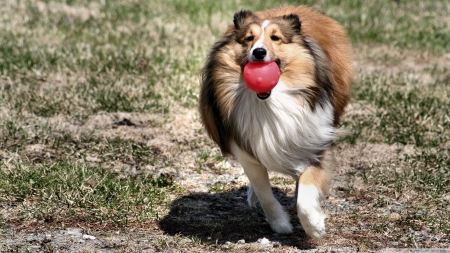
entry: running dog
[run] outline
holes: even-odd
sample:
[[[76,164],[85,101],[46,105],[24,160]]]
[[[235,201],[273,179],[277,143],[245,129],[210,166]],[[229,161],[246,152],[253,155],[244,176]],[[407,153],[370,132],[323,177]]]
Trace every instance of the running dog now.
[[[337,128],[350,96],[350,92],[353,75],[351,49],[346,33],[340,24],[332,19],[304,6],[297,7],[287,6],[260,12],[240,11],[235,14],[233,22],[222,38],[213,45],[201,74],[201,86],[199,104],[201,119],[208,134],[217,144],[224,155],[233,155],[243,167],[250,182],[247,201],[251,207],[260,202],[271,228],[278,233],[291,233],[293,229],[288,214],[273,195],[269,181],[268,170],[283,173],[291,176],[297,181],[295,203],[297,214],[306,233],[313,238],[322,238],[325,233],[325,216],[319,202],[327,193],[331,178],[329,157],[331,144],[337,140]],[[248,62],[273,62],[278,65],[281,74],[278,83],[270,92],[259,93],[247,88],[243,78],[243,69]]]

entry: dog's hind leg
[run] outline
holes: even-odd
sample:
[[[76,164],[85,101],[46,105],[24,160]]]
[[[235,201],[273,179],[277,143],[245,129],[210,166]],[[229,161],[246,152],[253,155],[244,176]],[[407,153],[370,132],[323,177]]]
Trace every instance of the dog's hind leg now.
[[[251,184],[248,193],[248,202],[250,206],[256,204],[258,199],[263,209],[268,222],[273,230],[278,233],[291,233],[293,228],[290,222],[290,218],[288,214],[274,196],[271,188],[267,169],[265,168],[258,162],[246,154],[235,147],[234,154],[237,159],[243,167],[246,174]]]
[[[326,216],[322,211],[320,204],[320,200],[327,194],[331,177],[329,171],[321,165],[316,165],[308,167],[299,178],[297,193],[297,204],[296,202],[297,213],[303,228],[308,235],[316,239],[322,238],[325,234],[325,220]]]
[[[259,204],[259,200],[257,196],[258,195],[256,195],[252,185],[250,183],[250,185],[247,192],[247,201],[250,207],[255,207],[258,202]]]
[[[299,177],[293,177],[293,178],[296,182],[295,194],[293,203],[290,206],[289,210],[293,211],[296,210],[297,204],[298,195],[299,181]]]

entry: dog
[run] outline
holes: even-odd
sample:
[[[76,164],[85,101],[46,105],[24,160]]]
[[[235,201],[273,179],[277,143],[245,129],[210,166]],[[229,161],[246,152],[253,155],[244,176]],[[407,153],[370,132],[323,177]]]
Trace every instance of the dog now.
[[[277,233],[289,233],[293,231],[289,215],[273,195],[267,170],[283,173],[292,176],[296,182],[295,207],[303,229],[311,237],[317,239],[325,235],[325,215],[321,208],[320,202],[327,194],[331,179],[330,147],[337,139],[340,120],[349,99],[353,76],[351,47],[346,32],[338,22],[306,6],[286,6],[259,12],[243,10],[235,13],[233,22],[223,36],[213,46],[201,71],[200,83],[199,108],[201,120],[208,134],[220,148],[223,155],[233,155],[242,166],[250,182],[247,199],[250,206],[254,206],[259,202],[272,229]],[[244,67],[249,62],[270,62],[275,61],[279,68],[281,75],[277,84],[271,91],[261,94],[247,88],[243,78]]]

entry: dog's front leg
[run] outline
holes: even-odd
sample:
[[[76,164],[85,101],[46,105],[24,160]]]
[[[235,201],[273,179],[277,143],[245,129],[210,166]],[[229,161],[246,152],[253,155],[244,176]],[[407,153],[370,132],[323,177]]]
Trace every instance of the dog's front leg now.
[[[250,206],[255,203],[255,196],[252,194],[255,194],[259,201],[265,213],[267,219],[271,227],[275,232],[280,233],[292,233],[292,227],[289,216],[285,211],[281,205],[275,198],[271,188],[267,170],[259,164],[251,163],[241,163],[248,178],[251,184],[249,191],[248,201]]]
[[[291,233],[293,228],[290,222],[290,218],[279,202],[275,198],[272,191],[267,170],[258,162],[240,150],[233,153],[243,167],[246,174],[251,184],[248,193],[248,202],[250,206],[256,205],[258,199],[265,213],[267,219],[272,229],[278,233]]]

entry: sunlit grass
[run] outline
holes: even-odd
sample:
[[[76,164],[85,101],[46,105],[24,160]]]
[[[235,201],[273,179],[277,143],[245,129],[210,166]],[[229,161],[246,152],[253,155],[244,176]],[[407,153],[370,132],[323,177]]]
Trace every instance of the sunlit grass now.
[[[126,177],[95,166],[89,167],[83,164],[58,162],[56,163],[33,166],[23,163],[9,164],[8,169],[4,168],[0,171],[1,195],[8,196],[3,202],[18,212],[12,212],[12,216],[6,217],[11,221],[20,221],[35,220],[50,223],[84,222],[105,226],[125,226],[131,223],[147,221],[158,217],[158,208],[167,204],[167,200],[164,193],[165,189],[172,187],[172,181],[168,179],[155,179],[150,176],[132,177]]]

